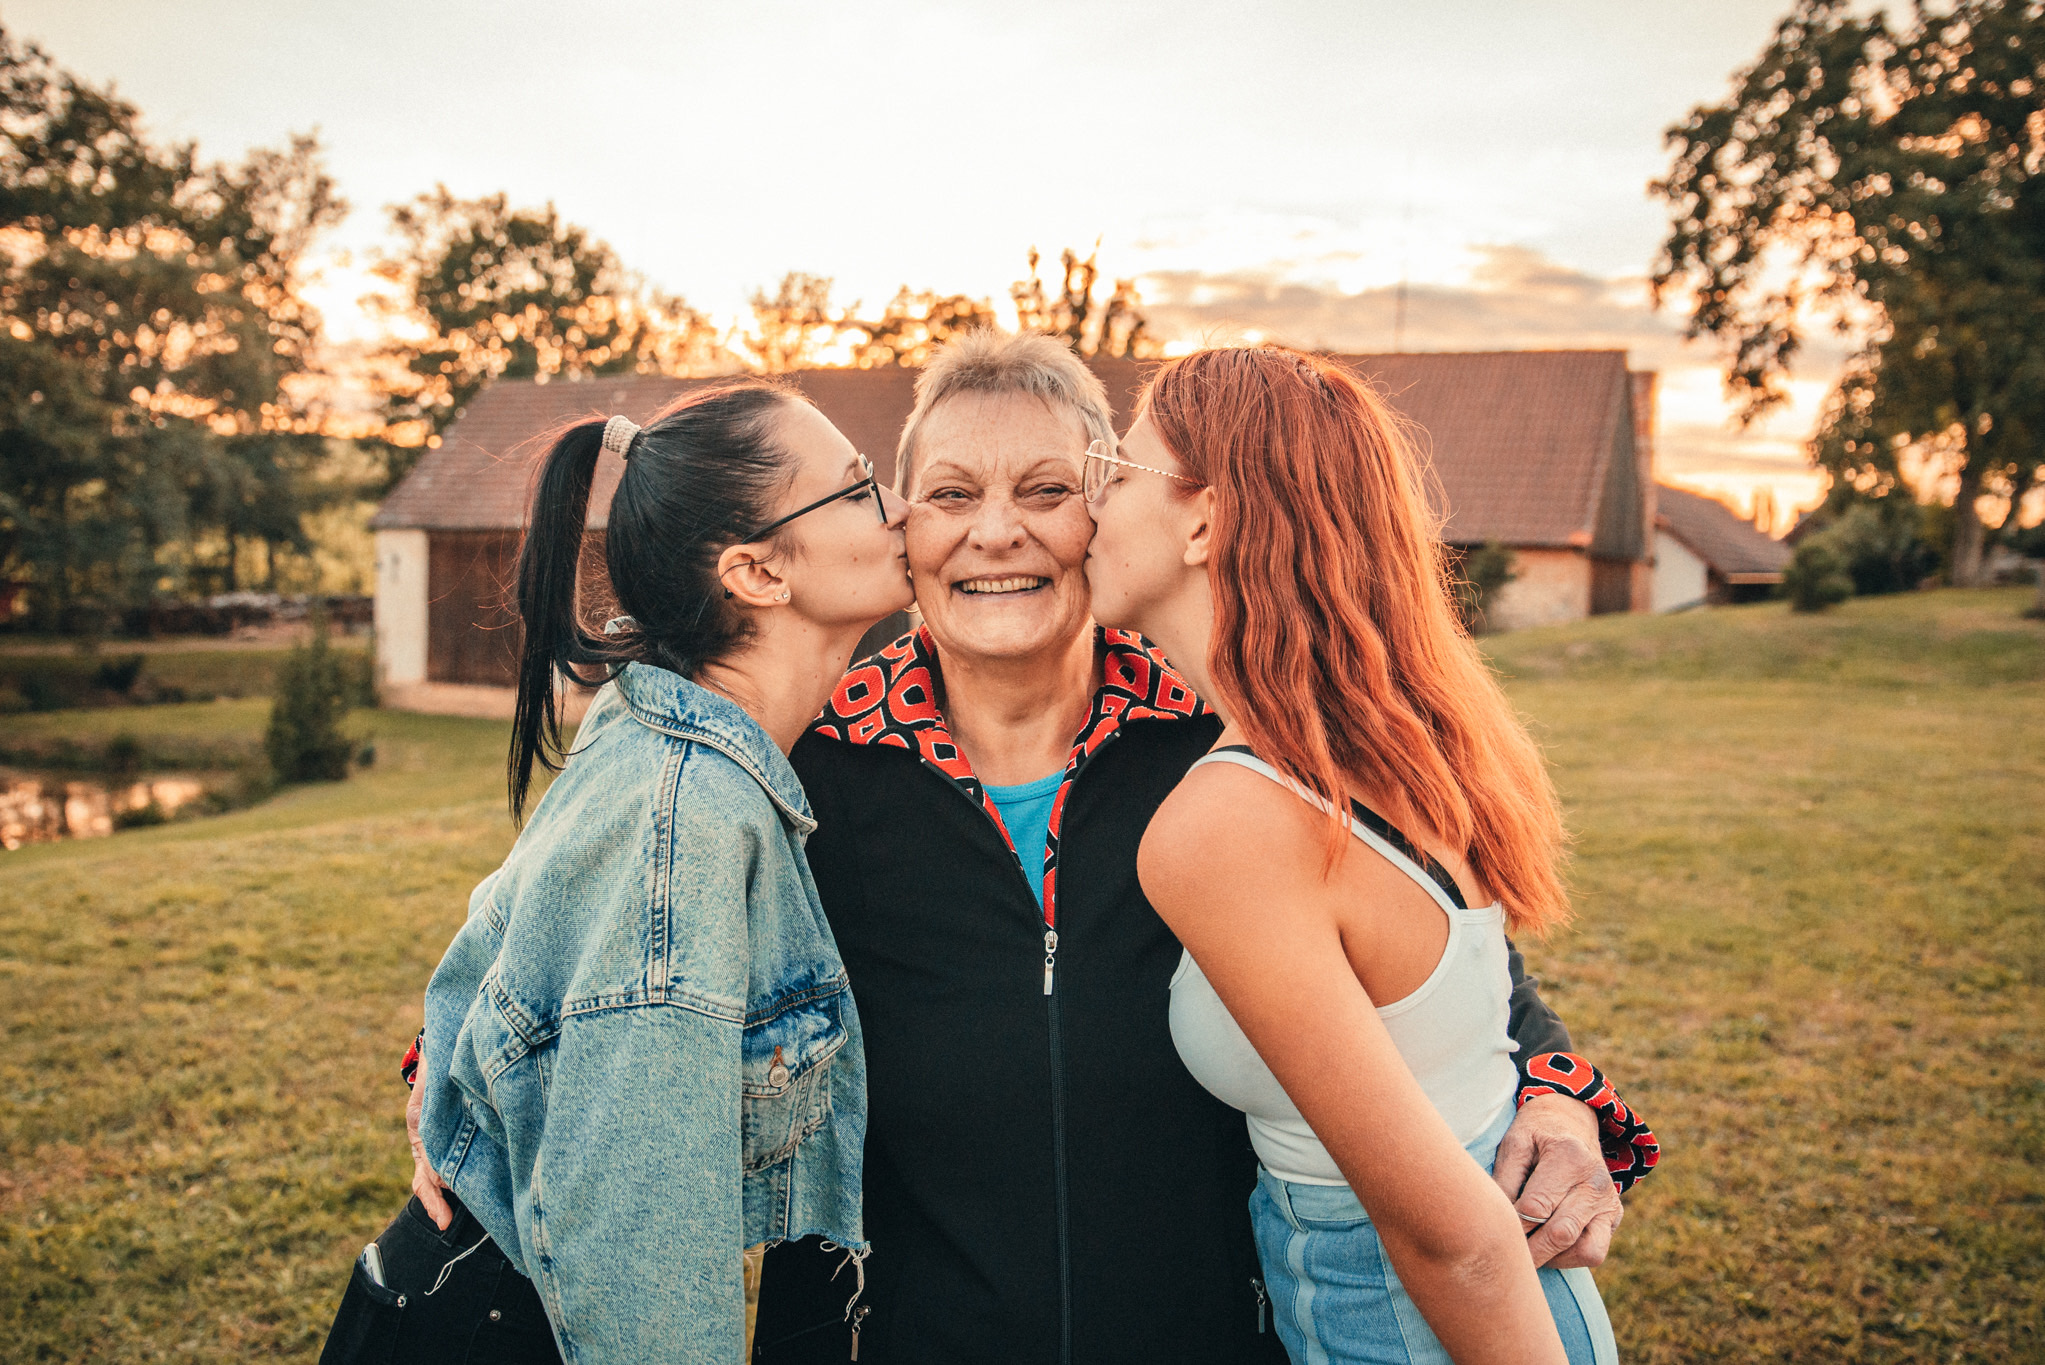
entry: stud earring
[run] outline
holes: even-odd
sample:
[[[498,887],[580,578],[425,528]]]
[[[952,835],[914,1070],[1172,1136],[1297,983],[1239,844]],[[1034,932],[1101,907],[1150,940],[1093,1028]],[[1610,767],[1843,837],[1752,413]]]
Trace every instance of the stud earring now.
[[[777,600],[784,601],[790,600],[791,592],[787,589],[783,589],[779,594]]]

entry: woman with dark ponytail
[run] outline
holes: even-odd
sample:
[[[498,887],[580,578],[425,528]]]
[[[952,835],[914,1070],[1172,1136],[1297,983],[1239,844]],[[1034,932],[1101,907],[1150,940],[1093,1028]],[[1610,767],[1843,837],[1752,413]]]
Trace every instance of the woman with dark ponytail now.
[[[823,706],[863,631],[910,602],[899,506],[843,436],[798,394],[745,379],[697,389],[641,430],[622,417],[583,422],[560,434],[538,472],[516,583],[524,646],[508,771],[511,808],[524,827],[508,858],[472,894],[468,919],[428,985],[417,1089],[419,1173],[411,1206],[363,1255],[324,1360],[735,1362],[746,1351],[742,1250],[815,1234],[863,1258],[859,1180],[866,1114],[858,1016],[802,851],[814,819],[786,753]],[[598,463],[624,460],[603,535],[602,573],[584,538]],[[557,705],[562,677],[605,682],[566,749]],[[621,614],[593,632],[584,613],[592,598],[613,601]],[[561,774],[527,812],[535,762]]]

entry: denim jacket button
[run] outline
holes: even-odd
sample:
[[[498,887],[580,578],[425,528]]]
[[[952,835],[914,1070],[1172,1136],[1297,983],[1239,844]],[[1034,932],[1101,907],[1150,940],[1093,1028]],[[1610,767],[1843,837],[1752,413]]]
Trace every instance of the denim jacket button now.
[[[777,1063],[771,1069],[768,1076],[768,1080],[771,1085],[777,1088],[787,1085],[790,1078],[790,1072],[784,1064]]]

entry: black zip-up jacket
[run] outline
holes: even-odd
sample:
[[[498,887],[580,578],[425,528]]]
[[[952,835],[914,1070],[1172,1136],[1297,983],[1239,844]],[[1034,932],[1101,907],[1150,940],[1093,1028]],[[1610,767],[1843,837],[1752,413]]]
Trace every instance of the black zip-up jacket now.
[[[766,1262],[754,1359],[768,1363],[857,1360],[892,1365],[987,1361],[1034,1365],[1285,1361],[1267,1312],[1246,1206],[1257,1172],[1242,1115],[1209,1095],[1182,1066],[1168,1031],[1168,985],[1182,951],[1137,884],[1137,847],[1154,810],[1219,735],[1220,724],[1135,636],[1103,633],[1104,680],[1056,805],[1046,857],[1046,905],[1040,909],[991,802],[942,727],[933,647],[920,631],[851,669],[822,722],[791,754],[819,822],[807,854],[860,1009],[870,1078],[864,1220],[873,1248],[851,1322],[854,1268],[810,1241],[776,1247]],[[1515,952],[1512,1030],[1524,1057],[1567,1050],[1569,1035],[1523,975]]]

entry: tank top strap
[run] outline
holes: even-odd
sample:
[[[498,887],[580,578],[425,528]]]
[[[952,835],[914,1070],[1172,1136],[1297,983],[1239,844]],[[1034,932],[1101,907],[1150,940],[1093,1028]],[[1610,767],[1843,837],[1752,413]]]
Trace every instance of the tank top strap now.
[[[1452,874],[1378,813],[1352,798],[1347,805],[1352,832],[1375,847],[1432,894],[1444,899],[1457,910],[1467,912],[1470,907]],[[1192,767],[1218,762],[1230,763],[1254,771],[1325,811],[1331,809],[1331,804],[1272,767],[1245,745],[1225,745],[1203,755]]]

